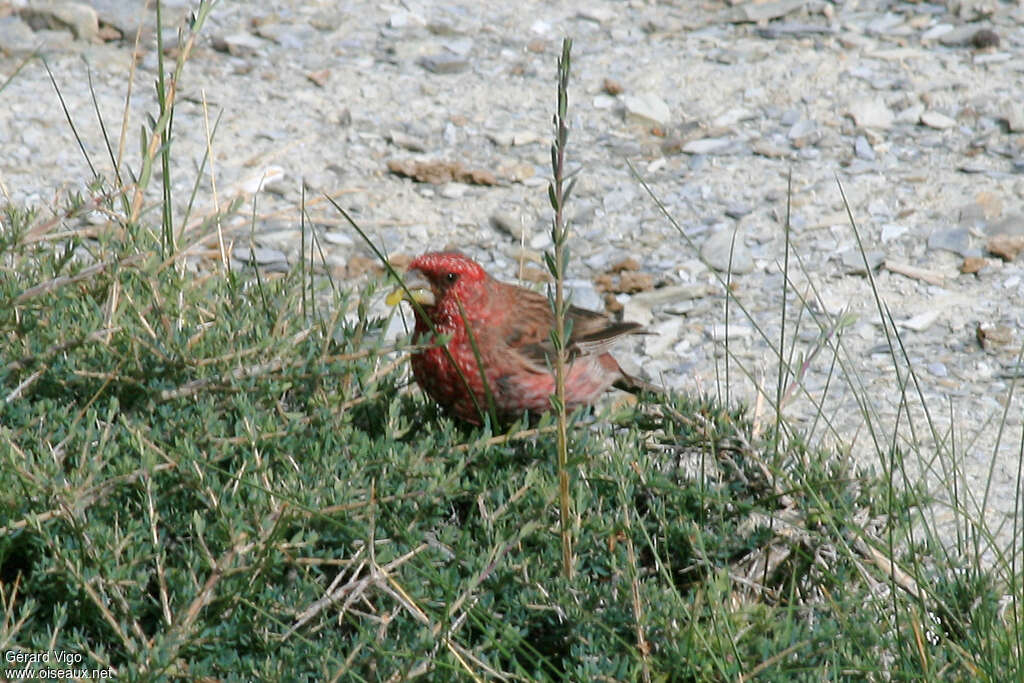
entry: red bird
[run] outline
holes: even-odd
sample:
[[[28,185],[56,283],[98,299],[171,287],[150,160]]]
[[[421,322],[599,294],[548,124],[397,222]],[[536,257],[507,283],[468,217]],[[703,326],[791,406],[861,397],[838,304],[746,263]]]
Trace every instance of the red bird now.
[[[413,341],[424,345],[432,340],[430,321],[436,333],[449,339],[443,346],[435,344],[411,356],[413,375],[422,389],[448,412],[469,423],[480,424],[489,407],[487,388],[500,422],[519,418],[523,412],[538,414],[548,411],[555,384],[552,366],[553,346],[549,338],[555,320],[547,297],[524,288],[495,280],[475,261],[458,252],[428,252],[413,260],[404,278],[405,288],[396,288],[386,300],[391,306],[411,297],[423,309],[416,311]],[[640,324],[610,321],[605,315],[572,306],[567,316],[572,320],[566,380],[566,403],[569,410],[594,403],[611,385],[632,391],[661,389],[626,374],[607,350],[620,336],[641,331]],[[473,348],[474,342],[481,358],[479,364]]]

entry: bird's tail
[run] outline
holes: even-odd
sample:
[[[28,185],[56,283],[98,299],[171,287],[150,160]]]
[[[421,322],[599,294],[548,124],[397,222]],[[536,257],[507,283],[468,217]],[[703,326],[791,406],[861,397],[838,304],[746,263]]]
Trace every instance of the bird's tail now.
[[[620,369],[621,377],[614,382],[613,386],[619,389],[635,394],[647,393],[656,394],[665,394],[666,390],[662,387],[651,383],[631,375]]]

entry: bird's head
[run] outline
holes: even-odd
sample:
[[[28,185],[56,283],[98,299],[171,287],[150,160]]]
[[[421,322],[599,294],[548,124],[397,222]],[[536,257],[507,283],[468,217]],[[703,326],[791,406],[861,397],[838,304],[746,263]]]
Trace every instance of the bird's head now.
[[[403,299],[413,299],[437,325],[460,317],[459,303],[468,308],[483,296],[488,275],[478,263],[458,252],[428,252],[416,258],[411,264],[403,279],[404,286],[394,289],[385,301],[394,307]]]

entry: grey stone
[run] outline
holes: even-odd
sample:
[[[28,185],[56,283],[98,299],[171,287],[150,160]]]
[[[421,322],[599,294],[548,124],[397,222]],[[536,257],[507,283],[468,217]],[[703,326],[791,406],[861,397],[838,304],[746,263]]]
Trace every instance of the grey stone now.
[[[498,211],[490,215],[490,225],[517,241],[520,240],[524,232],[529,233],[530,231],[528,227],[523,214],[504,211]]]
[[[437,54],[421,57],[417,62],[426,70],[436,74],[454,74],[466,71],[469,67],[469,62],[466,58],[450,52],[446,51]]]
[[[939,39],[954,30],[954,26],[947,23],[939,23],[929,29],[921,34],[920,39],[922,42],[926,42]]]
[[[566,280],[565,284],[571,292],[572,298],[572,304],[585,309],[599,311],[604,309],[604,303],[602,298],[590,280],[580,280]]]
[[[425,19],[415,12],[402,10],[402,11],[393,12],[389,17],[388,24],[391,28],[402,29],[413,27],[421,27],[426,25]]]
[[[722,14],[722,20],[731,23],[757,23],[780,18],[803,8],[806,0],[776,0],[767,2],[749,2],[743,5],[725,10]]]
[[[854,147],[855,153],[858,158],[868,161],[874,161],[876,158],[875,152],[867,138],[863,135],[859,135],[855,140]]]
[[[671,119],[671,112],[667,104],[657,94],[647,93],[624,95],[620,98],[624,106],[627,120],[638,122],[649,125],[667,126]]]
[[[283,263],[287,264],[287,256],[280,250],[262,247],[235,246],[232,256],[240,262],[261,265],[266,265],[276,263]]]
[[[96,10],[83,3],[60,0],[31,0],[21,11],[21,16],[33,29],[69,30],[77,39],[89,42],[98,42],[99,21]]]
[[[896,115],[895,120],[896,123],[906,123],[916,125],[920,120],[921,116],[925,111],[925,106],[921,104],[914,104],[902,110]]]
[[[302,23],[276,22],[268,22],[259,25],[254,29],[257,35],[265,39],[270,40],[283,47],[294,50],[300,50],[313,42],[317,33],[316,29],[308,24]]]
[[[704,139],[693,140],[688,142],[683,146],[681,151],[688,154],[712,154],[730,147],[732,141],[728,138],[702,138]]]
[[[791,127],[802,119],[801,112],[797,109],[787,109],[780,117],[780,123],[784,126]]]
[[[734,219],[738,219],[751,213],[752,209],[749,205],[737,203],[732,203],[726,206],[725,212],[726,216]]]
[[[426,146],[422,140],[399,131],[392,130],[386,136],[390,142],[396,146],[416,152],[425,152]]]
[[[240,32],[225,36],[213,38],[212,42],[213,48],[219,51],[227,53],[237,57],[250,57],[256,55],[265,46],[265,41],[258,37],[248,32]]]
[[[141,28],[144,32],[151,31],[155,23],[155,13],[147,12],[146,3],[142,2],[127,2],[123,0],[89,0],[89,4],[97,13],[100,22],[113,27],[120,31],[125,39],[133,39]]]
[[[939,36],[938,41],[945,46],[965,46],[969,44],[972,38],[978,30],[978,26],[967,24],[945,32]]]
[[[868,267],[876,271],[885,259],[885,252],[874,250],[866,252],[863,256],[859,250],[855,249],[849,249],[841,253],[840,259],[848,274],[865,275],[866,273],[864,261],[866,257]]]
[[[1018,101],[1007,103],[1000,118],[1005,122],[1009,131],[1015,133],[1019,133],[1024,132],[1024,103]]]
[[[817,125],[813,120],[807,119],[801,119],[791,126],[787,134],[787,138],[792,141],[802,140],[814,134],[817,130]]]
[[[615,189],[605,194],[602,201],[602,205],[606,212],[612,214],[617,213],[625,209],[635,201],[636,197],[636,191],[630,186],[625,186]]]
[[[328,231],[321,234],[321,238],[326,242],[333,245],[345,247],[349,247],[354,246],[354,239],[345,232],[335,231]]]
[[[1017,236],[1024,235],[1024,214],[1020,213],[1010,213],[1001,220],[988,225],[985,230],[986,234],[991,236],[998,235],[1004,235]]]
[[[908,232],[907,226],[898,224],[889,223],[882,225],[880,236],[880,242],[887,243],[897,239]]]
[[[880,100],[859,100],[850,105],[847,111],[858,127],[868,128],[887,129],[891,127],[894,120],[894,116],[890,108]]]
[[[965,228],[957,227],[955,228],[943,229],[932,232],[927,241],[928,248],[932,250],[943,250],[951,252],[966,258],[970,251],[970,232]]]
[[[29,26],[17,16],[10,15],[0,18],[0,52],[5,52],[14,55],[21,55],[29,53],[35,50],[37,42],[35,35]]]
[[[750,250],[745,246],[742,231],[736,231],[735,242],[733,239],[734,231],[730,229],[720,229],[705,241],[701,248],[701,255],[704,261],[711,267],[722,272],[730,271],[739,274],[750,273],[754,267],[753,259]]]
[[[925,111],[920,118],[922,124],[931,128],[939,130],[945,130],[953,127],[957,124],[955,120],[945,115],[935,111]]]

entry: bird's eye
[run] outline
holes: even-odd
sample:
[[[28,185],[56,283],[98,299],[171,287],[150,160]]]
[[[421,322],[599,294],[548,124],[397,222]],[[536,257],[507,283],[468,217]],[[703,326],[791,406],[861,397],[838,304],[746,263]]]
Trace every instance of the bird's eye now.
[[[458,279],[458,274],[453,272],[448,272],[445,277],[447,282],[451,284],[455,283]]]

